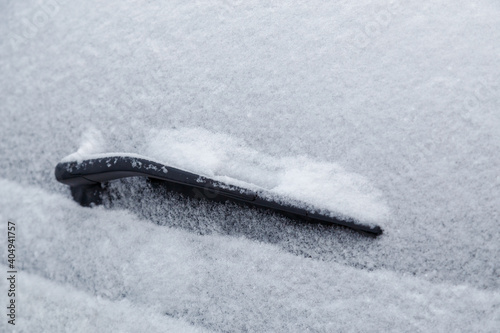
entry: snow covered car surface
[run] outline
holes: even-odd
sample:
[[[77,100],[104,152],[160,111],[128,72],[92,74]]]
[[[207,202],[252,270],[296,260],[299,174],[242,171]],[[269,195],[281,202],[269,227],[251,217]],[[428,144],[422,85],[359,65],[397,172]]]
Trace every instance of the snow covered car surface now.
[[[2,270],[8,272],[7,221],[16,223],[16,326],[2,318],[0,331],[52,332],[125,331],[137,332],[194,331],[330,332],[335,331],[498,331],[500,324],[500,215],[500,65],[500,7],[495,1],[356,1],[233,1],[223,0],[150,2],[136,1],[88,1],[76,3],[61,0],[13,1],[0,3],[0,148],[0,222]],[[342,228],[297,223],[285,217],[235,205],[188,200],[174,193],[159,194],[146,180],[134,178],[112,182],[106,205],[92,208],[79,206],[53,175],[54,166],[70,153],[75,158],[109,152],[124,152],[146,155],[171,165],[238,185],[263,188],[382,225],[385,234],[373,240]],[[7,285],[2,277],[2,304],[8,304]]]

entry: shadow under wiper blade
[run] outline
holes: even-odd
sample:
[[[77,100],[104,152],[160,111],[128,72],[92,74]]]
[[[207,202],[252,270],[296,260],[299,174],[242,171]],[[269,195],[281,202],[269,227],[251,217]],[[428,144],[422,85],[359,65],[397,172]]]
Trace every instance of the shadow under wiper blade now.
[[[382,229],[378,226],[365,224],[350,218],[345,218],[334,217],[305,209],[289,204],[278,202],[264,192],[251,190],[228,184],[186,171],[164,165],[146,158],[122,155],[109,155],[96,157],[80,161],[60,162],[55,169],[55,176],[58,181],[70,186],[73,198],[83,206],[101,203],[102,183],[121,178],[138,176],[147,177],[156,183],[165,184],[172,190],[193,196],[221,202],[228,201],[272,210],[288,216],[316,223],[340,225],[375,236],[382,234]]]

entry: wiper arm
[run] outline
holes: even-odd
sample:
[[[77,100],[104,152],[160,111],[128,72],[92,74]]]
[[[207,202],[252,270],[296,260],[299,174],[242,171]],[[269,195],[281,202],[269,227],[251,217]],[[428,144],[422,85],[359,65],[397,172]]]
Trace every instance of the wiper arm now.
[[[141,176],[150,178],[154,182],[163,183],[173,190],[197,197],[201,196],[207,199],[222,202],[229,201],[255,207],[270,209],[285,215],[316,223],[340,225],[375,236],[382,234],[382,230],[379,226],[364,224],[350,218],[342,218],[314,212],[289,204],[279,202],[269,195],[262,191],[256,191],[231,185],[189,172],[140,157],[128,156],[111,156],[98,157],[81,161],[61,162],[55,167],[55,176],[58,181],[70,186],[73,198],[83,206],[101,203],[102,183],[121,178]]]

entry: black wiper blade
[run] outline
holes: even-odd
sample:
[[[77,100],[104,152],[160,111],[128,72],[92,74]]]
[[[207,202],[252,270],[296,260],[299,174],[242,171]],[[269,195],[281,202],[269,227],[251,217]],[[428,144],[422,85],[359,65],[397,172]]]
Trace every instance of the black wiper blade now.
[[[228,201],[272,210],[285,215],[317,223],[342,225],[349,228],[376,236],[382,234],[382,229],[378,226],[365,224],[350,218],[342,218],[310,211],[287,203],[279,202],[262,191],[256,191],[231,185],[196,174],[172,167],[141,157],[121,155],[109,155],[96,157],[80,161],[60,162],[55,169],[55,176],[58,181],[70,186],[73,198],[83,206],[101,203],[102,183],[121,178],[130,177],[147,177],[155,182],[165,183],[171,189],[185,194],[203,197],[207,199],[222,202]]]

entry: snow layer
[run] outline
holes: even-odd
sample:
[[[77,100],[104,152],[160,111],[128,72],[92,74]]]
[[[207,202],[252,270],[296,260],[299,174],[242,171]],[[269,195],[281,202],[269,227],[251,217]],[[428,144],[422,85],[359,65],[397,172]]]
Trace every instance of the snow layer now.
[[[150,328],[157,331],[193,330],[175,317],[218,331],[282,331],[287,332],[351,330],[381,330],[402,329],[408,331],[426,330],[429,326],[438,331],[456,331],[466,326],[474,331],[493,331],[500,323],[500,292],[486,291],[463,285],[435,284],[410,276],[398,275],[384,270],[360,273],[357,269],[330,262],[316,261],[286,253],[273,246],[236,237],[200,236],[189,232],[154,225],[127,211],[108,211],[101,207],[93,209],[82,208],[65,196],[30,187],[26,188],[2,179],[0,185],[5,189],[0,198],[7,206],[0,218],[18,221],[19,256],[22,260],[23,271],[20,278],[27,281],[19,285],[20,299],[20,327],[27,331],[25,321],[32,326],[39,324],[47,328],[76,327],[82,331],[94,327],[106,332],[106,327],[134,331],[134,327],[145,332]],[[28,210],[16,210],[16,205],[32,208]],[[40,283],[36,291],[31,283]],[[37,309],[36,305],[51,309]],[[4,223],[1,231],[6,234]],[[44,293],[40,287],[48,287]],[[69,319],[80,320],[76,324]],[[67,287],[68,282],[76,287]]]
[[[57,332],[61,331],[72,332],[167,332],[206,332],[207,330],[194,327],[181,320],[171,318],[149,308],[137,306],[126,299],[112,300],[108,298],[90,294],[70,286],[60,281],[55,281],[24,271],[18,281],[18,286],[21,291],[18,300],[18,315],[16,327],[17,332]],[[2,322],[2,332],[8,332],[12,329]],[[8,271],[7,266],[2,266],[2,271]]]
[[[181,129],[165,130],[153,134],[146,142],[150,145],[142,148],[148,155],[169,165],[175,166],[231,184],[252,189],[262,189],[272,194],[276,194],[280,197],[302,202],[316,209],[325,209],[337,214],[353,217],[361,221],[383,223],[389,213],[380,193],[362,176],[347,172],[336,163],[317,162],[305,156],[294,157],[288,156],[277,158],[250,148],[245,142],[239,142],[227,135],[214,133],[199,128],[185,128]]]
[[[99,307],[99,328],[124,328],[130,309],[143,308],[150,314],[151,330],[158,326],[231,331],[384,331],[497,331],[499,326],[500,250],[499,212],[500,202],[500,66],[500,6],[494,1],[357,1],[228,1],[222,0],[157,2],[24,0],[0,2],[0,101],[0,204],[3,229],[8,217],[28,226],[20,231],[22,273],[28,282],[19,286],[29,306],[20,311],[20,319],[27,331],[39,324],[42,331],[64,331],[64,318],[84,321],[82,305],[72,299],[81,299],[88,311]],[[285,191],[293,190],[277,186],[287,179],[311,179],[311,165],[334,181],[344,181],[353,186],[353,198],[375,203],[369,214],[386,205],[385,235],[378,239],[366,239],[345,230],[297,224],[279,216],[237,207],[188,201],[173,195],[160,196],[142,180],[123,181],[112,184],[113,203],[104,208],[84,209],[71,202],[68,188],[55,182],[52,169],[60,159],[80,148],[79,154],[123,151],[175,160],[178,165]],[[58,296],[61,308],[53,317],[41,307],[52,305],[50,290],[33,288],[34,282],[66,291]],[[171,156],[164,148],[184,145],[205,161],[197,166],[192,154]],[[82,147],[81,139],[92,127],[94,133]],[[213,149],[218,139],[232,149]],[[367,214],[353,205],[349,207],[355,214]],[[195,141],[204,149],[192,150]]]

